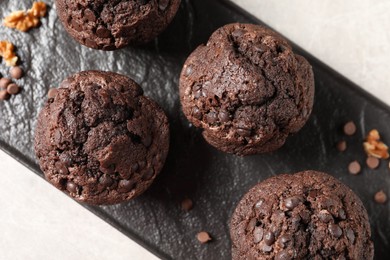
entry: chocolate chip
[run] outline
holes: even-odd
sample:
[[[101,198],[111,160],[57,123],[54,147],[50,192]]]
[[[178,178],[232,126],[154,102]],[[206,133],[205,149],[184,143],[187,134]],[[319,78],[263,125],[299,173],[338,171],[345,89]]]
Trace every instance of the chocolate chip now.
[[[199,98],[203,95],[203,91],[199,89],[200,90],[195,91],[194,96],[197,100]]]
[[[261,248],[262,251],[265,252],[271,252],[272,250],[272,246],[265,244],[263,244]]]
[[[17,84],[13,83],[12,83],[8,85],[7,88],[7,92],[12,95],[14,95],[18,93],[19,93],[20,89],[20,88]]]
[[[69,154],[63,153],[60,156],[60,160],[65,167],[69,167],[73,164],[73,160],[71,156]]]
[[[246,31],[240,28],[235,29],[232,33],[232,36],[237,38],[241,36],[246,33]]]
[[[155,155],[152,162],[154,166],[161,164],[161,156],[162,155],[158,154],[156,155]]]
[[[158,2],[158,6],[161,11],[167,10],[165,9],[168,7],[170,0],[159,0]]]
[[[352,229],[348,228],[346,231],[346,236],[351,243],[354,244],[355,240],[355,235]]]
[[[7,88],[8,85],[11,84],[12,81],[10,79],[6,78],[1,78],[0,81],[0,88],[3,89]]]
[[[310,222],[311,218],[311,213],[307,210],[303,210],[299,212],[299,214],[301,217],[304,223],[306,223],[306,224]]]
[[[353,121],[350,121],[346,123],[343,128],[344,134],[351,136],[352,135],[356,133],[356,126]]]
[[[96,35],[101,38],[109,38],[111,35],[111,31],[106,28],[102,26],[99,26],[96,31]]]
[[[298,229],[300,225],[301,217],[298,215],[297,215],[291,218],[291,226],[293,230],[297,230]]]
[[[113,181],[111,177],[106,174],[102,175],[99,179],[99,183],[104,186],[107,187],[111,186],[113,183]]]
[[[142,139],[142,142],[145,147],[149,147],[152,143],[152,137],[149,135],[148,135]]]
[[[78,31],[79,32],[83,30],[81,29],[83,29],[81,25],[76,19],[72,19],[71,24],[74,30]]]
[[[370,156],[366,159],[366,163],[369,168],[374,169],[378,168],[379,164],[380,164],[380,160],[379,159],[375,157]]]
[[[131,166],[131,170],[133,173],[138,171],[139,167],[139,165],[137,162],[135,163]]]
[[[292,259],[288,251],[287,250],[283,250],[279,252],[278,252],[275,257],[275,260],[288,260]]]
[[[135,186],[135,182],[132,180],[123,180],[119,181],[118,189],[119,187],[119,192],[123,192],[123,193],[131,191]]]
[[[268,246],[272,245],[275,241],[275,236],[273,232],[269,231],[267,231],[264,235],[264,241]]]
[[[379,203],[380,204],[385,204],[387,201],[387,195],[383,192],[385,191],[381,190],[377,192],[374,197],[375,202]]]
[[[50,88],[48,92],[48,98],[50,99],[55,97],[58,91],[56,88]]]
[[[291,237],[287,235],[282,235],[279,239],[278,241],[279,245],[283,248],[285,248],[287,243],[290,241],[291,241]]]
[[[346,219],[346,215],[345,210],[341,208],[342,209],[339,209],[338,217],[343,220],[345,220]]]
[[[185,76],[187,76],[191,75],[193,71],[192,66],[187,66],[185,70]]]
[[[23,74],[23,70],[18,66],[14,66],[16,67],[12,67],[10,70],[10,76],[15,79],[19,79],[22,78]]]
[[[330,225],[329,223],[328,229],[331,235],[337,238],[338,238],[342,235],[342,231],[340,227],[336,224],[331,223]]]
[[[115,172],[115,168],[116,168],[115,164],[112,164],[108,166],[103,165],[102,164],[99,168],[100,171],[106,174],[113,174]]]
[[[252,232],[256,226],[257,220],[256,218],[252,218],[249,222],[246,229],[248,232]]]
[[[10,96],[8,92],[6,91],[8,90],[0,90],[0,100],[5,100],[9,99]]]
[[[254,50],[258,52],[263,53],[265,48],[264,47],[263,45],[259,44],[254,44],[253,46]]]
[[[185,199],[181,202],[181,206],[182,210],[186,211],[190,211],[193,207],[193,203],[191,199],[187,198]]]
[[[350,174],[357,175],[359,172],[360,174],[361,168],[361,167],[358,161],[354,161],[350,163],[348,167],[348,172],[349,170]]]
[[[62,141],[62,134],[60,130],[58,129],[56,130],[55,131],[53,137],[54,141],[56,144],[60,144]]]
[[[217,122],[217,117],[216,112],[212,111],[211,111],[206,115],[206,119],[209,124],[213,124]]]
[[[229,113],[226,111],[223,110],[219,112],[218,116],[219,120],[223,123],[228,122],[230,119]]]
[[[146,163],[145,161],[140,161],[141,162],[138,162],[139,168],[141,171],[144,167],[145,169]]]
[[[236,130],[237,134],[243,137],[250,137],[251,135],[251,131],[250,129],[238,128]]]
[[[69,193],[76,193],[77,191],[77,186],[74,182],[70,181],[68,181],[66,185],[66,188]]]
[[[196,107],[193,107],[192,112],[193,117],[194,117],[199,120],[202,118],[202,114],[198,107],[194,106]]]
[[[284,205],[287,209],[291,210],[295,208],[297,206],[298,206],[301,200],[299,197],[293,196],[295,197],[290,197],[285,199],[284,201]]]
[[[308,111],[307,107],[303,107],[302,110],[301,114],[303,115],[301,116],[305,118],[309,113],[309,109]]]
[[[346,141],[342,140],[343,141],[339,141],[336,146],[337,150],[341,152],[345,151],[347,149],[347,145]]]
[[[91,22],[95,22],[96,21],[96,17],[93,11],[89,9],[86,9],[84,12],[84,16],[87,20]]]
[[[260,209],[262,206],[264,202],[264,201],[265,200],[261,199],[255,204],[255,208]]]
[[[326,210],[322,210],[318,213],[318,217],[320,220],[321,221],[325,223],[327,223],[333,220],[333,218],[331,214]]]
[[[264,232],[263,228],[259,227],[256,227],[253,232],[254,239],[254,243],[260,243],[258,242],[262,241]]]
[[[69,173],[68,169],[64,163],[58,161],[58,162],[55,163],[55,166],[59,174],[64,175],[68,175]]]
[[[210,236],[207,232],[203,231],[201,233],[200,231],[197,235],[197,238],[200,243],[203,244],[204,244],[212,240]]]
[[[142,178],[144,180],[150,180],[154,175],[154,169],[152,168],[148,168],[145,172]]]

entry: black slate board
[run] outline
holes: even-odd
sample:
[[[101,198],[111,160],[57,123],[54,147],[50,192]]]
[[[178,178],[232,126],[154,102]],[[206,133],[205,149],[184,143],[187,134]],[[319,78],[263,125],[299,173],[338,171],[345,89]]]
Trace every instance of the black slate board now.
[[[180,110],[177,85],[179,73],[186,57],[199,43],[205,43],[212,32],[222,25],[233,22],[262,23],[228,2],[220,0],[183,0],[179,13],[168,30],[155,41],[147,46],[111,52],[96,51],[79,45],[66,34],[55,13],[55,5],[51,6],[48,17],[44,19],[41,27],[26,34],[0,27],[1,39],[8,39],[15,43],[27,74],[19,83],[24,87],[23,92],[7,102],[0,102],[0,147],[41,176],[33,151],[33,136],[37,113],[44,104],[49,86],[55,86],[67,76],[81,70],[93,69],[110,70],[130,76],[142,85],[146,94],[156,100],[167,111],[171,124],[171,149],[164,169],[148,192],[131,202],[119,205],[87,208],[161,258],[172,259],[230,259],[229,221],[232,211],[243,194],[256,183],[274,174],[311,169],[319,170],[331,173],[353,189],[363,201],[369,213],[375,243],[376,259],[390,259],[390,204],[378,205],[373,202],[373,194],[381,188],[389,195],[390,173],[384,160],[377,171],[368,170],[366,166],[360,176],[352,176],[347,173],[347,164],[356,158],[364,165],[365,156],[361,145],[365,135],[372,128],[379,129],[385,141],[390,142],[390,108],[356,86],[311,56],[295,46],[295,50],[307,58],[313,66],[316,80],[316,90],[314,111],[307,125],[297,134],[291,137],[283,148],[274,153],[243,158],[222,153],[205,143],[200,132],[189,125]],[[356,136],[346,138],[349,146],[348,150],[341,154],[334,148],[334,144],[343,137],[340,126],[348,120],[354,120],[359,127]],[[33,1],[0,0],[0,15],[7,14],[16,9],[29,8]],[[187,214],[179,209],[179,202],[187,196],[195,202],[195,208]],[[200,230],[206,230],[212,235],[213,241],[206,245],[200,245],[195,237]],[[4,76],[7,69],[2,63],[0,71]]]

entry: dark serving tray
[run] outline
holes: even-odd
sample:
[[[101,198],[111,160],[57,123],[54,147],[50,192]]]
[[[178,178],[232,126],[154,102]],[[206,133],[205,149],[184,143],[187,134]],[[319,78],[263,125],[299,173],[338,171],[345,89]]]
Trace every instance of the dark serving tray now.
[[[316,80],[316,90],[314,111],[307,125],[295,136],[290,137],[283,148],[271,154],[243,157],[225,154],[214,149],[204,141],[199,130],[194,129],[184,117],[180,109],[178,93],[178,80],[180,71],[186,57],[199,43],[205,43],[212,32],[222,25],[233,22],[262,23],[230,2],[219,0],[183,0],[179,13],[167,31],[151,44],[137,48],[128,48],[113,52],[105,52],[89,49],[78,44],[67,35],[56,15],[54,5],[50,8],[48,17],[44,19],[41,27],[26,34],[0,27],[1,38],[14,42],[27,74],[20,82],[24,91],[7,102],[0,102],[0,147],[41,176],[33,151],[33,136],[37,114],[45,102],[48,89],[55,86],[67,76],[78,71],[92,69],[108,70],[128,75],[141,84],[146,94],[156,100],[167,112],[171,125],[171,148],[165,167],[152,186],[144,195],[128,203],[118,205],[97,207],[85,206],[91,211],[158,256],[165,259],[230,259],[229,218],[238,201],[250,187],[272,175],[309,169],[325,171],[335,176],[354,190],[363,201],[369,213],[375,245],[376,259],[390,259],[390,204],[380,205],[373,202],[374,193],[382,188],[389,195],[390,173],[386,163],[382,161],[380,168],[374,171],[365,167],[360,175],[354,176],[347,173],[347,164],[356,159],[364,165],[365,155],[361,145],[365,135],[372,128],[379,129],[385,141],[390,142],[390,108],[296,46],[295,50],[307,58],[313,66]],[[0,0],[0,14],[7,14],[16,9],[29,8],[33,1]],[[345,138],[340,129],[347,120],[354,120],[358,126],[357,134],[352,137]],[[196,239],[196,233],[203,230],[209,231],[214,241],[201,246]],[[180,201],[188,196],[196,204],[188,214],[180,209]],[[333,145],[343,137],[348,141],[348,150],[343,153],[338,152]],[[6,68],[2,62],[0,70],[4,76]]]

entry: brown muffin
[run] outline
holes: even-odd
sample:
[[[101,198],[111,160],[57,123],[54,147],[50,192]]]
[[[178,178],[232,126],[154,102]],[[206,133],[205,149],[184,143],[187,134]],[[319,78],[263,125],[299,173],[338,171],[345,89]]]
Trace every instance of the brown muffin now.
[[[151,184],[162,168],[168,152],[169,144],[169,125],[166,115],[156,103],[143,95],[142,89],[128,77],[114,73],[97,71],[85,71],[71,76],[62,82],[54,97],[49,99],[43,110],[39,114],[35,136],[35,147],[36,155],[47,180],[59,189],[67,193],[78,201],[94,204],[112,204],[129,200],[143,193]]]
[[[113,50],[118,49],[130,44],[135,45],[146,43],[153,39],[167,27],[175,15],[180,4],[180,0],[90,0],[86,1],[82,0],[56,0],[57,12],[59,17],[68,33],[76,40],[80,43],[90,48],[106,50]]]
[[[289,134],[298,132],[306,122],[312,110],[314,93],[314,81],[312,69],[309,63],[301,56],[294,54],[288,42],[276,33],[262,26],[249,24],[229,24],[215,31],[206,45],[199,46],[188,58],[184,65],[180,78],[180,96],[184,114],[194,126],[203,128],[203,136],[209,143],[222,151],[239,155],[246,155],[274,151],[283,145]]]
[[[374,253],[370,227],[366,210],[357,195],[346,186],[328,174],[312,171],[306,171],[290,175],[285,174],[272,177],[256,185],[242,198],[234,212],[231,221],[232,254],[233,260],[246,259],[373,259]]]

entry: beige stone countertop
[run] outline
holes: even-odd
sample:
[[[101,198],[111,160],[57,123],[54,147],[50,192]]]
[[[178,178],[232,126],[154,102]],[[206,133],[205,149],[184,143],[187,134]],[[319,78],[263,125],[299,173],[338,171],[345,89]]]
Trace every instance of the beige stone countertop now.
[[[3,152],[0,152],[1,185],[0,194],[0,259],[102,259],[139,259],[146,260],[157,258],[72,200],[67,197]],[[339,72],[360,86],[390,105],[389,75],[390,61],[390,0],[345,0],[341,1],[327,0],[316,1],[308,0],[233,0],[238,4]]]

